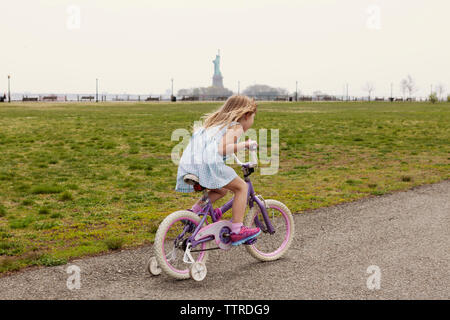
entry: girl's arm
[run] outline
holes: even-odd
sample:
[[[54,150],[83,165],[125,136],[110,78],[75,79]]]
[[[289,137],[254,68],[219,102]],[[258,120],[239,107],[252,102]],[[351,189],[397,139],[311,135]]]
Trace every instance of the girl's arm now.
[[[242,125],[235,125],[226,130],[226,132],[223,137],[218,146],[218,150],[219,154],[223,156],[238,152],[243,149],[248,147],[248,140],[244,142],[237,142],[244,131]]]

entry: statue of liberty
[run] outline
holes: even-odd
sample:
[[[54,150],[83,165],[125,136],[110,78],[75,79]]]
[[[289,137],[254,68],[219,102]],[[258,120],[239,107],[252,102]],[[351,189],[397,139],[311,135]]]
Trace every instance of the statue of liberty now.
[[[220,67],[220,49],[218,53],[216,56],[215,60],[213,60],[214,66],[214,75],[221,76]]]
[[[223,88],[223,78],[220,71],[220,49],[217,54],[215,60],[212,61],[214,65],[213,85],[213,86]]]

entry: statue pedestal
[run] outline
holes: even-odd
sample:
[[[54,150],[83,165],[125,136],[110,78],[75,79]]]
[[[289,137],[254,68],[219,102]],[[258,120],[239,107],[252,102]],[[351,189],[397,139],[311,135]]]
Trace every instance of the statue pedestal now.
[[[213,81],[212,86],[222,88],[224,88],[223,83],[223,77],[220,75],[214,75],[213,77]]]

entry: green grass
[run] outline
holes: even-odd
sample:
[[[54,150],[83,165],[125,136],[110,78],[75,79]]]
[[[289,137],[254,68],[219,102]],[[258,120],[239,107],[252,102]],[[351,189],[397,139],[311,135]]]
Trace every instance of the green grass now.
[[[46,207],[41,207],[43,208],[39,208],[38,212],[39,214],[44,215],[50,214],[50,209]]]
[[[200,194],[181,194],[174,191],[177,168],[171,161],[171,151],[180,141],[170,141],[174,129],[189,129],[200,116],[218,107],[222,103],[140,103],[70,104],[12,103],[0,105],[0,272],[15,270],[32,265],[58,265],[72,258],[151,243],[160,221],[170,212],[191,206]],[[281,200],[294,212],[298,212],[404,189],[449,178],[450,142],[450,103],[368,103],[260,103],[253,128],[279,129],[280,143],[280,166],[276,175],[260,175],[259,169],[251,176],[256,191],[265,197]],[[230,195],[217,203],[222,204],[232,196]],[[233,166],[241,174],[238,166]]]
[[[0,217],[2,217],[6,216],[6,212],[7,213],[5,208],[1,203],[0,205]]]
[[[61,186],[53,185],[37,185],[30,190],[31,194],[52,194],[59,193],[63,191],[63,189]]]
[[[124,241],[124,239],[115,237],[111,237],[113,238],[106,239],[104,242],[106,246],[109,250],[116,250],[120,249],[123,245]]]
[[[72,194],[68,191],[67,190],[63,192],[60,195],[59,200],[64,201],[68,201],[73,200],[73,198]]]

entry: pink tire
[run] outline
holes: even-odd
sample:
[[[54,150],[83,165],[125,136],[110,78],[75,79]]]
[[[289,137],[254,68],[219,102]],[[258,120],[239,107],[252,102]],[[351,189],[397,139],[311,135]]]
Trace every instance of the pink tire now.
[[[295,233],[294,219],[289,209],[281,202],[274,200],[265,200],[266,208],[268,212],[270,220],[276,231],[273,235],[262,232],[257,238],[257,240],[254,244],[245,246],[248,252],[256,259],[262,261],[273,261],[282,257],[290,247]],[[245,225],[251,227],[255,227],[254,218],[258,215],[259,220],[264,224],[262,214],[259,207],[255,204],[253,208],[248,213],[245,219]]]

